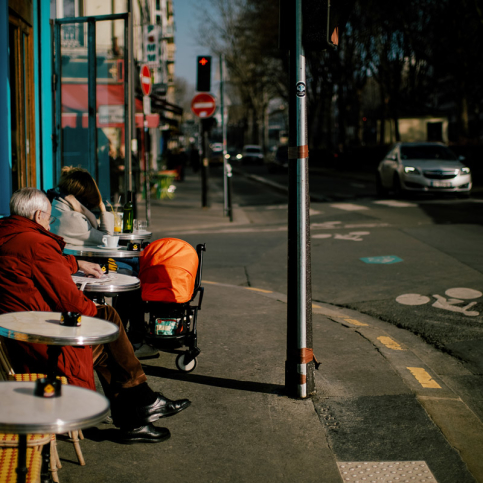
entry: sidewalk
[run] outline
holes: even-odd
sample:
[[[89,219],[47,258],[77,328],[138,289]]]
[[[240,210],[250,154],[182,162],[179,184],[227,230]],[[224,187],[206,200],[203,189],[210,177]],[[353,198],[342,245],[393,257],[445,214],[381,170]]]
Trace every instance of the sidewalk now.
[[[316,373],[317,394],[313,399],[295,400],[284,396],[284,370],[286,339],[286,304],[284,295],[204,280],[205,293],[198,321],[200,353],[196,370],[186,375],[175,368],[175,354],[162,353],[158,359],[142,361],[151,387],[173,398],[188,397],[192,402],[191,407],[174,417],[158,421],[155,425],[169,427],[172,438],[160,444],[123,446],[110,440],[116,429],[107,423],[84,431],[86,439],[81,443],[87,466],[78,466],[72,445],[59,440],[58,449],[64,467],[58,472],[61,483],[88,482],[92,483],[223,482],[300,482],[336,483],[359,480],[342,478],[339,469],[351,461],[426,461],[440,483],[474,482],[455,450],[448,446],[439,429],[434,425],[417,400],[418,390],[403,382],[395,362],[378,346],[377,337],[385,329],[399,333],[396,327],[329,306],[316,305],[313,316],[315,353],[322,367]],[[151,209],[153,237],[175,236],[178,230],[229,225],[228,218],[223,216],[222,194],[211,188],[211,207],[201,210],[200,180],[192,174],[182,183],[177,183],[176,198],[168,201],[153,201]],[[420,348],[421,363],[438,365],[446,373],[451,373],[452,367],[426,348]],[[235,208],[233,224],[243,224],[247,221],[242,209]],[[415,424],[418,428],[416,436],[404,429]],[[347,321],[360,319],[364,329]],[[405,343],[419,344],[405,334]],[[445,389],[444,396],[451,400],[451,389]],[[470,433],[468,444],[475,444],[475,438]],[[408,481],[435,481],[418,478]],[[378,478],[377,483],[391,481]],[[347,423],[339,427],[340,419]]]

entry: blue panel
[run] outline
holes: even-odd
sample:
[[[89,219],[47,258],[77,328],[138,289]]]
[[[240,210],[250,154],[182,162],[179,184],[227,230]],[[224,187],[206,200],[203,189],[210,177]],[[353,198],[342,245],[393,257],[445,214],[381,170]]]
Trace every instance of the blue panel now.
[[[0,2],[0,146],[2,146],[0,153],[0,216],[9,216],[9,202],[11,195],[11,145],[10,104],[9,71],[8,52],[8,46],[9,42],[8,35],[9,30],[8,17],[8,2]]]
[[[50,2],[44,1],[39,1],[40,29],[40,83],[41,117],[42,129],[41,133],[42,139],[42,187],[47,190],[54,186],[54,163],[52,138],[53,132],[53,107],[52,84],[52,51],[51,30],[49,21],[50,15]],[[36,35],[36,41],[38,41],[38,35]]]
[[[389,264],[401,262],[403,261],[402,259],[396,256],[392,256],[391,255],[387,256],[383,256],[369,257],[361,258],[359,259],[368,264]]]

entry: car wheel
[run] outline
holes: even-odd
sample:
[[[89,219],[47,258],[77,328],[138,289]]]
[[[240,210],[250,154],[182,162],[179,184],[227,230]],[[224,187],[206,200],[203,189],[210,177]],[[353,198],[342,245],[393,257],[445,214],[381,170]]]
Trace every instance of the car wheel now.
[[[380,174],[378,172],[376,175],[376,193],[378,197],[383,197],[387,196],[387,191],[383,186]]]

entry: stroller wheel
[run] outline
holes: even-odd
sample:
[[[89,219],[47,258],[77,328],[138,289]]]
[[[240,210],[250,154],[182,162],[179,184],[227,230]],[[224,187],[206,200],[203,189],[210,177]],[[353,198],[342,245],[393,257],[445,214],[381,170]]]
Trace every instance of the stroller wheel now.
[[[176,365],[179,370],[183,372],[191,372],[196,368],[197,364],[197,359],[195,358],[191,360],[187,365],[184,361],[188,358],[186,353],[182,353],[184,354],[179,354],[177,358],[176,359]]]

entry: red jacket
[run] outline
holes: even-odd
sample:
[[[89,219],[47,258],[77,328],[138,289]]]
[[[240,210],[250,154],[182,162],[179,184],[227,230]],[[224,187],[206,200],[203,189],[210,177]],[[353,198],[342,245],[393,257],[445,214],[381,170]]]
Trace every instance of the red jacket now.
[[[71,275],[79,269],[75,257],[61,254],[65,244],[62,238],[46,230],[39,224],[24,217],[14,215],[0,220],[0,313],[27,311],[74,311],[89,316],[94,316],[98,313],[95,304],[84,296],[72,280]],[[59,359],[59,373],[66,376],[70,383],[95,390],[91,346],[79,347],[65,346]],[[21,372],[46,372],[47,346],[42,344],[32,344],[5,339],[15,371]]]

